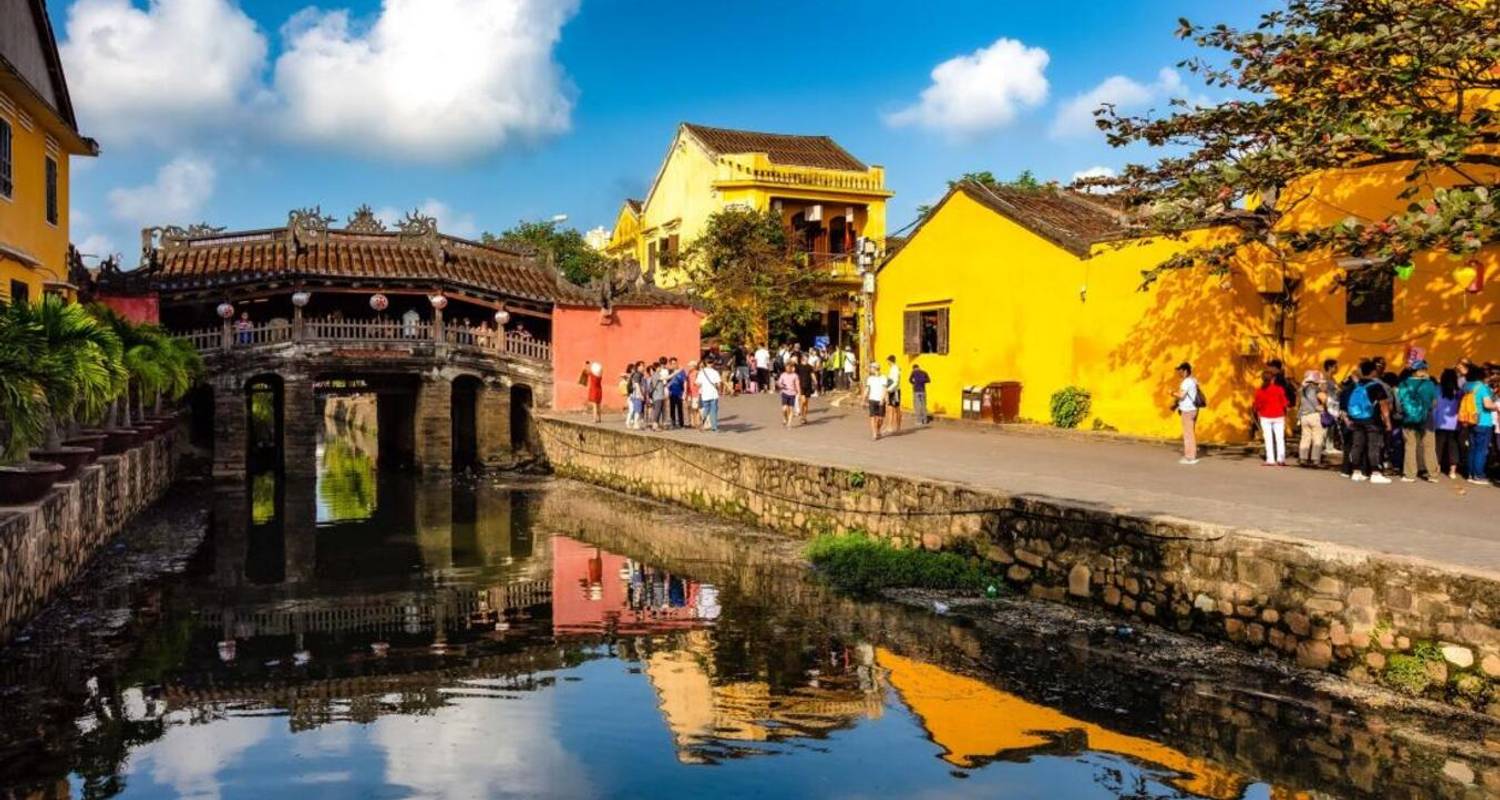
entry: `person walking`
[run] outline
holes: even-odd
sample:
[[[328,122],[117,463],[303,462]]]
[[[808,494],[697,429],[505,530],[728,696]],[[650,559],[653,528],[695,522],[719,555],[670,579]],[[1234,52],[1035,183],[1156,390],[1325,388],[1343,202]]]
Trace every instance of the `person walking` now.
[[[900,433],[902,420],[901,391],[901,370],[894,355],[888,355],[886,375],[888,396],[886,400],[886,429],[892,436]]]
[[[1453,480],[1460,479],[1460,465],[1464,463],[1459,430],[1459,406],[1464,394],[1458,372],[1453,368],[1447,368],[1440,374],[1438,395],[1434,405],[1433,418],[1436,455],[1440,471]]]
[[[681,429],[685,425],[684,414],[684,401],[687,379],[686,372],[680,368],[677,358],[670,358],[668,365],[667,396],[670,420],[670,426],[674,429]]]
[[[718,410],[721,388],[721,377],[714,365],[713,361],[709,360],[699,370],[697,381],[704,417],[704,429],[713,432],[719,432],[718,415]]]
[[[1398,387],[1397,396],[1401,411],[1401,426],[1404,446],[1402,482],[1411,483],[1420,479],[1436,483],[1435,471],[1439,470],[1436,452],[1434,413],[1439,393],[1438,384],[1431,379],[1426,360],[1416,360],[1411,366],[1412,373],[1404,379]]]
[[[754,377],[754,384],[751,391],[768,391],[771,378],[771,355],[766,344],[761,344],[755,351],[753,355]]]
[[[799,376],[794,365],[789,360],[784,366],[782,372],[776,381],[781,405],[781,413],[784,427],[790,428],[793,418],[799,416],[799,406],[802,390]]]
[[[702,420],[700,391],[697,380],[700,370],[698,361],[689,361],[686,372],[685,389],[687,399],[688,415],[688,426],[694,428],[700,427]]]
[[[1322,372],[1311,370],[1306,373],[1298,392],[1298,414],[1300,427],[1298,464],[1303,467],[1315,467],[1321,465],[1327,433],[1324,423],[1324,417],[1328,408],[1328,397],[1324,389],[1325,381]]]
[[[1274,370],[1267,368],[1262,375],[1262,385],[1254,396],[1254,409],[1264,441],[1266,457],[1264,466],[1285,466],[1285,430],[1287,405],[1287,397],[1280,374]]]
[[[667,413],[668,382],[669,376],[666,358],[659,358],[654,366],[650,378],[649,386],[651,409],[651,430],[662,430],[668,426]]]
[[[881,437],[883,424],[885,416],[885,406],[889,393],[886,377],[882,376],[877,365],[871,364],[868,368],[868,374],[865,383],[869,422],[872,440],[878,441]]]
[[[843,390],[853,390],[857,381],[857,359],[853,350],[846,344],[841,351]]]
[[[1392,482],[1381,473],[1384,444],[1391,422],[1391,403],[1389,394],[1380,379],[1377,366],[1372,360],[1365,360],[1359,364],[1359,378],[1351,388],[1345,410],[1352,432],[1352,444],[1348,456],[1350,460],[1350,479],[1356,482],[1368,481],[1374,484],[1387,484]]]
[[[1323,382],[1322,389],[1325,399],[1322,421],[1325,432],[1324,453],[1342,455],[1347,448],[1348,436],[1342,425],[1339,410],[1339,385],[1337,381],[1338,361],[1332,358],[1323,360]]]
[[[1192,365],[1184,360],[1175,370],[1179,383],[1178,388],[1172,392],[1173,407],[1180,415],[1183,445],[1183,455],[1179,463],[1185,465],[1193,465],[1199,463],[1195,430],[1199,409],[1206,405],[1203,394],[1197,380],[1193,375]]]
[[[812,362],[813,354],[809,353],[799,357],[793,357],[793,366],[799,380],[799,401],[797,407],[797,413],[802,422],[806,422],[812,397],[817,394],[817,378],[816,365]]]
[[[912,388],[912,405],[917,424],[925,427],[930,422],[927,409],[927,387],[930,382],[930,377],[917,363],[913,363],[910,375],[908,380]]]
[[[1468,482],[1477,485],[1492,485],[1488,478],[1488,457],[1495,434],[1497,411],[1500,406],[1493,383],[1500,384],[1495,375],[1486,377],[1484,367],[1474,366],[1469,370],[1465,396],[1460,407],[1460,421],[1470,424]]]
[[[587,403],[594,422],[599,423],[602,419],[601,409],[603,392],[602,379],[602,365],[598,362],[586,363],[586,391]]]
[[[633,363],[627,366],[627,371],[622,380],[621,389],[626,399],[626,427],[632,429],[638,429],[643,408],[640,396],[638,392],[639,384],[639,371],[640,367],[638,363]]]

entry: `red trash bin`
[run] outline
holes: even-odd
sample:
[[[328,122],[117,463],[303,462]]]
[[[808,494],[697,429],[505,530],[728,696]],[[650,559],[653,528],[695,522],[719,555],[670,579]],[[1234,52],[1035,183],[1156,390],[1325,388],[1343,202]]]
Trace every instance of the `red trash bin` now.
[[[992,394],[993,399],[990,406],[992,421],[997,424],[1018,422],[1022,388],[1022,383],[1015,381],[991,383],[987,388]]]

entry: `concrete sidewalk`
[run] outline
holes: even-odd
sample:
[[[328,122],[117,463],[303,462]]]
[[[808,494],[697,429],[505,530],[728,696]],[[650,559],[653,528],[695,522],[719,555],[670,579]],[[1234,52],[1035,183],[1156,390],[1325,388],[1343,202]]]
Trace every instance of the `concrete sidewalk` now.
[[[856,469],[933,478],[996,489],[1013,494],[1033,494],[1084,502],[1142,515],[1169,515],[1418,558],[1500,577],[1500,489],[1454,482],[1377,485],[1349,482],[1334,471],[1261,467],[1259,461],[1234,452],[1208,456],[1195,466],[1178,465],[1179,453],[1165,445],[1006,433],[1000,428],[948,425],[916,429],[909,414],[902,434],[871,442],[863,408],[837,409],[817,398],[806,425],[783,429],[775,396],[753,395],[725,399],[722,404],[719,435],[690,430],[645,434],[673,437],[730,449]],[[604,425],[622,427],[622,416],[607,415]]]

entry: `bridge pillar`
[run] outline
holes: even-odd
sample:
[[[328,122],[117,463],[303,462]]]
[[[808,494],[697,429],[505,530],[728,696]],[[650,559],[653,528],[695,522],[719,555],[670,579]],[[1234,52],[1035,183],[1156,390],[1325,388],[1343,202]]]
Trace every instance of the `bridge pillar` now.
[[[420,470],[447,471],[452,470],[452,382],[442,375],[427,374],[422,376],[415,401],[415,463]]]
[[[283,390],[283,426],[282,461],[285,475],[293,478],[314,476],[317,470],[316,447],[317,435],[323,421],[315,397],[313,380],[308,375],[292,375],[284,377]]]
[[[282,524],[284,539],[284,578],[287,583],[309,583],[316,577],[317,547],[317,510],[315,484],[310,481],[287,481],[284,488]]]
[[[511,416],[509,387],[497,380],[486,381],[478,395],[476,417],[477,455],[480,463],[489,467],[499,466],[507,463],[512,452],[510,424]]]
[[[247,472],[247,446],[248,442],[246,394],[242,385],[221,380],[214,388],[214,411],[213,426],[214,434],[212,475],[217,480],[243,480]]]

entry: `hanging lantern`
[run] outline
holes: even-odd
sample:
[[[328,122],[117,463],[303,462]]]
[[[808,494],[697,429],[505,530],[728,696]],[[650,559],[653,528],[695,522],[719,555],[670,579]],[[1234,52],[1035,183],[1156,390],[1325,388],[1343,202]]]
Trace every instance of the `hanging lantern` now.
[[[495,312],[494,317],[497,326],[503,327],[505,325],[510,321],[511,316],[508,311],[502,308]]]
[[[376,293],[370,297],[369,303],[371,308],[377,312],[382,312],[388,308],[389,302],[387,297],[381,293]]]
[[[1473,271],[1474,276],[1468,285],[1466,286],[1465,291],[1471,294],[1476,294],[1483,291],[1486,277],[1486,267],[1477,259],[1471,259],[1468,264]]]
[[[291,296],[291,303],[297,308],[304,308],[310,300],[311,292],[303,291],[296,291]]]
[[[448,304],[448,298],[440,292],[432,295],[428,298],[431,305],[436,311],[442,311]]]
[[[1395,266],[1395,273],[1397,278],[1403,281],[1410,280],[1415,270],[1414,264],[1407,263]]]
[[[233,317],[235,313],[235,308],[230,302],[223,302],[217,306],[216,313],[223,319],[227,320]]]
[[[1452,275],[1455,283],[1471,294],[1479,290],[1474,288],[1475,284],[1481,281],[1481,272],[1478,268],[1477,261],[1472,260],[1453,270]]]

